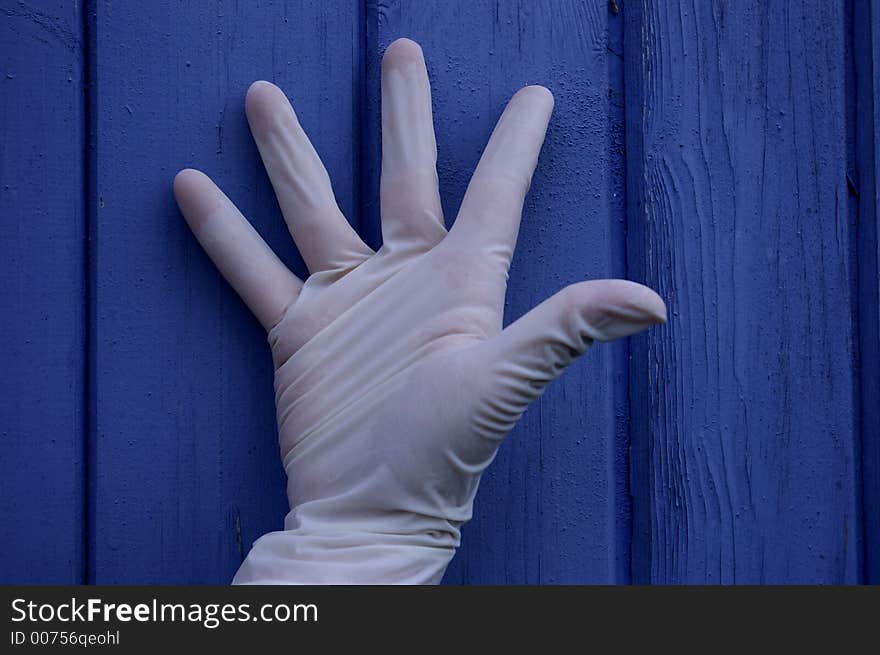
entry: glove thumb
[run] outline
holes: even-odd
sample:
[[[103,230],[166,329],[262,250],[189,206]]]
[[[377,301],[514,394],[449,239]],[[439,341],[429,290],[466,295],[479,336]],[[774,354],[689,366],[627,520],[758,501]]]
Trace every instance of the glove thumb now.
[[[587,350],[594,341],[608,341],[631,335],[666,320],[666,308],[661,298],[649,288],[631,281],[611,279],[582,282],[565,288],[530,311],[485,343],[488,365],[496,374],[496,384],[501,384],[501,396],[493,401],[496,430],[505,432],[510,429],[531,401],[538,397],[549,382],[559,376],[568,365]]]

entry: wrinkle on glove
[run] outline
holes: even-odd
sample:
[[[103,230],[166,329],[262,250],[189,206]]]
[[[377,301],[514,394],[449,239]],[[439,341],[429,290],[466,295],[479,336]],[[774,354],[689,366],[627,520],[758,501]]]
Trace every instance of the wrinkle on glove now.
[[[283,92],[265,81],[253,84],[246,102],[248,118],[284,217],[311,273],[304,282],[288,271],[228,199],[201,172],[183,171],[175,180],[175,196],[194,233],[217,266],[267,329],[275,370],[275,394],[281,456],[288,479],[289,511],[282,530],[258,538],[234,579],[235,584],[423,584],[439,582],[460,541],[460,526],[470,518],[481,474],[492,461],[503,438],[546,386],[594,343],[623,337],[665,320],[665,304],[651,289],[623,280],[596,280],[570,285],[502,330],[504,296],[523,206],[553,107],[552,94],[542,87],[526,87],[515,94],[501,116],[478,165],[452,228],[447,233],[439,196],[429,82],[420,47],[403,38],[387,48],[382,67],[383,154],[381,192],[383,246],[375,253],[363,243],[339,211],[327,174]]]

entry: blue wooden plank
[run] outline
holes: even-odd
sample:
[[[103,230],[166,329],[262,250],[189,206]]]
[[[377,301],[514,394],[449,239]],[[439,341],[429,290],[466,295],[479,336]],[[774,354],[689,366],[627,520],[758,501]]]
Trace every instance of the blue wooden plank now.
[[[861,527],[859,500],[857,390],[853,370],[857,342],[853,330],[853,197],[847,187],[847,24],[844,3],[701,2],[628,3],[626,41],[629,263],[633,277],[647,279],[668,302],[670,322],[633,344],[631,369],[634,515],[633,571],[635,582],[756,583],[840,583],[860,581]]]
[[[856,93],[856,178],[853,182],[858,198],[858,257],[860,361],[861,412],[865,556],[865,583],[880,584],[880,368],[877,364],[880,360],[880,275],[878,241],[880,222],[880,179],[877,172],[880,159],[880,51],[880,0],[853,3],[854,45]]]
[[[0,357],[4,372],[0,379],[0,435],[3,441],[0,462],[0,542],[4,545],[0,566],[0,583],[80,583],[83,578],[84,550],[84,478],[83,410],[84,406],[85,240],[83,177],[84,130],[82,18],[78,3],[49,2],[7,3],[0,12],[0,123],[5,131],[0,146],[0,206],[3,252],[0,262]]]
[[[97,198],[95,282],[95,485],[91,545],[93,581],[104,583],[221,583],[229,581],[255,537],[281,528],[286,511],[285,484],[277,447],[271,360],[264,333],[191,237],[171,197],[171,180],[178,169],[195,165],[214,177],[284,260],[303,273],[246,124],[242,101],[249,83],[260,78],[274,81],[286,90],[333,178],[338,199],[348,216],[356,216],[357,175],[355,151],[360,24],[358,2],[326,3],[315,0],[282,3],[221,1],[209,4],[161,2],[121,4],[101,0],[96,6],[97,118],[96,174]]]
[[[589,278],[624,276],[621,60],[608,50],[623,31],[606,0],[491,2],[487,0],[432,3],[397,1],[368,3],[366,64],[369,98],[364,130],[366,180],[364,234],[373,245],[379,242],[378,183],[380,166],[378,70],[382,51],[395,38],[407,36],[423,45],[432,85],[441,191],[447,223],[451,224],[477,160],[506,101],[521,85],[544,84],[555,94],[556,108],[527,203],[508,288],[507,323],[567,284]],[[463,544],[444,580],[454,583],[543,583],[626,582],[628,578],[628,499],[626,493],[626,344],[597,346],[548,389],[542,400],[528,411],[483,478],[473,520],[463,528]]]

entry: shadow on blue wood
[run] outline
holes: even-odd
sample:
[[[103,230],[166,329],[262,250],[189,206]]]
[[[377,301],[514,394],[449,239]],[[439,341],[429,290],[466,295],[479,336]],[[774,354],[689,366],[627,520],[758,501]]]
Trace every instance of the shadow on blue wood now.
[[[857,234],[858,320],[860,359],[859,365],[861,442],[863,470],[862,483],[863,512],[865,531],[865,583],[880,584],[880,365],[880,254],[878,236],[880,201],[880,183],[878,167],[880,160],[880,64],[880,0],[853,3],[853,47],[855,63],[855,95],[848,96],[857,100],[855,129],[856,169],[853,183],[858,202]]]

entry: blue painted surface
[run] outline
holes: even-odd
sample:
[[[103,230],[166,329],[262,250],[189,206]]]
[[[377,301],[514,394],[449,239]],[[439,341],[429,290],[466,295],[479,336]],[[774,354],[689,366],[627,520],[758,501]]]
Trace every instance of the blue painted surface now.
[[[385,44],[402,35],[422,42],[431,75],[444,209],[450,224],[474,166],[507,97],[521,85],[542,82],[555,93],[557,106],[527,206],[510,281],[508,322],[565,284],[589,277],[625,276],[657,287],[669,304],[670,324],[619,344],[594,348],[531,408],[487,474],[446,582],[880,582],[880,358],[877,258],[880,1],[784,4],[581,0],[416,2],[363,0],[187,4],[161,2],[126,4],[95,0],[84,6],[60,2],[10,3],[0,11],[0,191],[3,257],[0,261],[0,359],[8,375],[0,377],[0,511],[4,512],[1,582],[227,582],[254,538],[281,525],[285,510],[283,473],[278,462],[269,353],[263,332],[191,238],[172,200],[169,181],[182,166],[198,166],[213,176],[285,261],[303,274],[243,117],[243,93],[253,79],[270,79],[285,89],[329,170],[343,210],[370,243],[378,243],[379,63]]]
[[[32,6],[7,2],[0,10],[0,160],[0,388],[0,541],[0,581],[75,583],[82,582],[84,558],[84,358],[86,314],[85,276],[84,141],[82,14],[74,3],[59,1]]]
[[[648,280],[668,302],[669,322],[633,345],[631,370],[634,516],[633,577],[635,582],[783,583],[854,583],[864,578],[857,367],[855,197],[848,185],[850,103],[846,3],[696,2],[628,4],[627,54],[627,68],[629,265],[631,274]]]
[[[864,504],[865,582],[880,584],[880,365],[880,254],[878,236],[880,223],[880,119],[880,0],[854,3],[854,41],[853,46],[855,66],[855,146],[856,168],[853,175],[858,195],[857,242],[858,307],[857,322],[860,339],[860,421],[863,473],[862,497]]]

